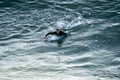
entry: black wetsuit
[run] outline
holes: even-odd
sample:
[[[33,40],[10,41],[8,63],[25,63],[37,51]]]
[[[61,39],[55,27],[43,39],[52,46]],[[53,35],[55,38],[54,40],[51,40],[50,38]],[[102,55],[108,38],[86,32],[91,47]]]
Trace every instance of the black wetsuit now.
[[[45,35],[47,38],[48,35],[52,35],[63,36],[67,36],[67,34],[62,31],[60,31],[58,35],[56,32],[50,32]]]

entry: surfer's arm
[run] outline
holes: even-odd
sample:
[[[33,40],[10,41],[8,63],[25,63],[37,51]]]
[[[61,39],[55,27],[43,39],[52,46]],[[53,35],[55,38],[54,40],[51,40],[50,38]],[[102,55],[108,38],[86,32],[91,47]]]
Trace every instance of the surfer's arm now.
[[[67,36],[67,33],[61,31],[61,35]]]
[[[67,33],[64,33],[65,36],[67,36]]]
[[[45,37],[45,38],[49,35],[53,35],[57,33],[54,32],[50,32],[46,34]]]

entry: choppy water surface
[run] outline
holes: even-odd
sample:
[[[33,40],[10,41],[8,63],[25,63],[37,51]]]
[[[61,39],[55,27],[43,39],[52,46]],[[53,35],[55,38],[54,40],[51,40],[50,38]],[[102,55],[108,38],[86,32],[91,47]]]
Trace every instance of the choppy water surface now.
[[[120,0],[0,0],[0,80],[119,80],[120,78]],[[55,30],[56,28],[60,28],[65,30],[68,35],[67,39],[63,42],[59,48],[57,43],[48,43],[44,41],[44,35],[48,32]]]

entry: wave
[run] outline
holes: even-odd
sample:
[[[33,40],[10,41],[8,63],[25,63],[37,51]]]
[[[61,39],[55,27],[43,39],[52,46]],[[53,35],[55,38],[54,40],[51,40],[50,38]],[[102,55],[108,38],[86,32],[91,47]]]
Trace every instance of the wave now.
[[[119,56],[120,58],[120,49],[119,43],[120,39],[119,36],[120,32],[119,23],[119,0],[110,1],[106,0],[92,0],[88,1],[84,0],[70,0],[72,1],[66,0],[48,0],[50,1],[44,0],[0,0],[0,22],[1,26],[0,27],[0,60],[0,79],[3,80],[17,80],[15,79],[24,80],[28,79],[31,80],[35,79],[36,80],[66,80],[64,79],[74,80],[119,80],[120,76],[120,64],[119,66],[120,61]],[[57,28],[59,28],[69,34],[65,41],[62,45],[62,47],[58,47],[56,43],[46,43],[43,39],[46,33],[53,31]]]

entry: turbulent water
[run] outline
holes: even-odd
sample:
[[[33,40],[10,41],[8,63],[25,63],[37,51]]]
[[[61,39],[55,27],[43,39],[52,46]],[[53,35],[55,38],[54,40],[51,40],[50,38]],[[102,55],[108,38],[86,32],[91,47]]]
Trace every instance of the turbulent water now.
[[[0,80],[120,80],[120,0],[0,0]],[[61,46],[56,42],[45,42],[44,39],[45,34],[56,29],[57,27],[65,31],[68,35],[64,42],[60,44]]]

